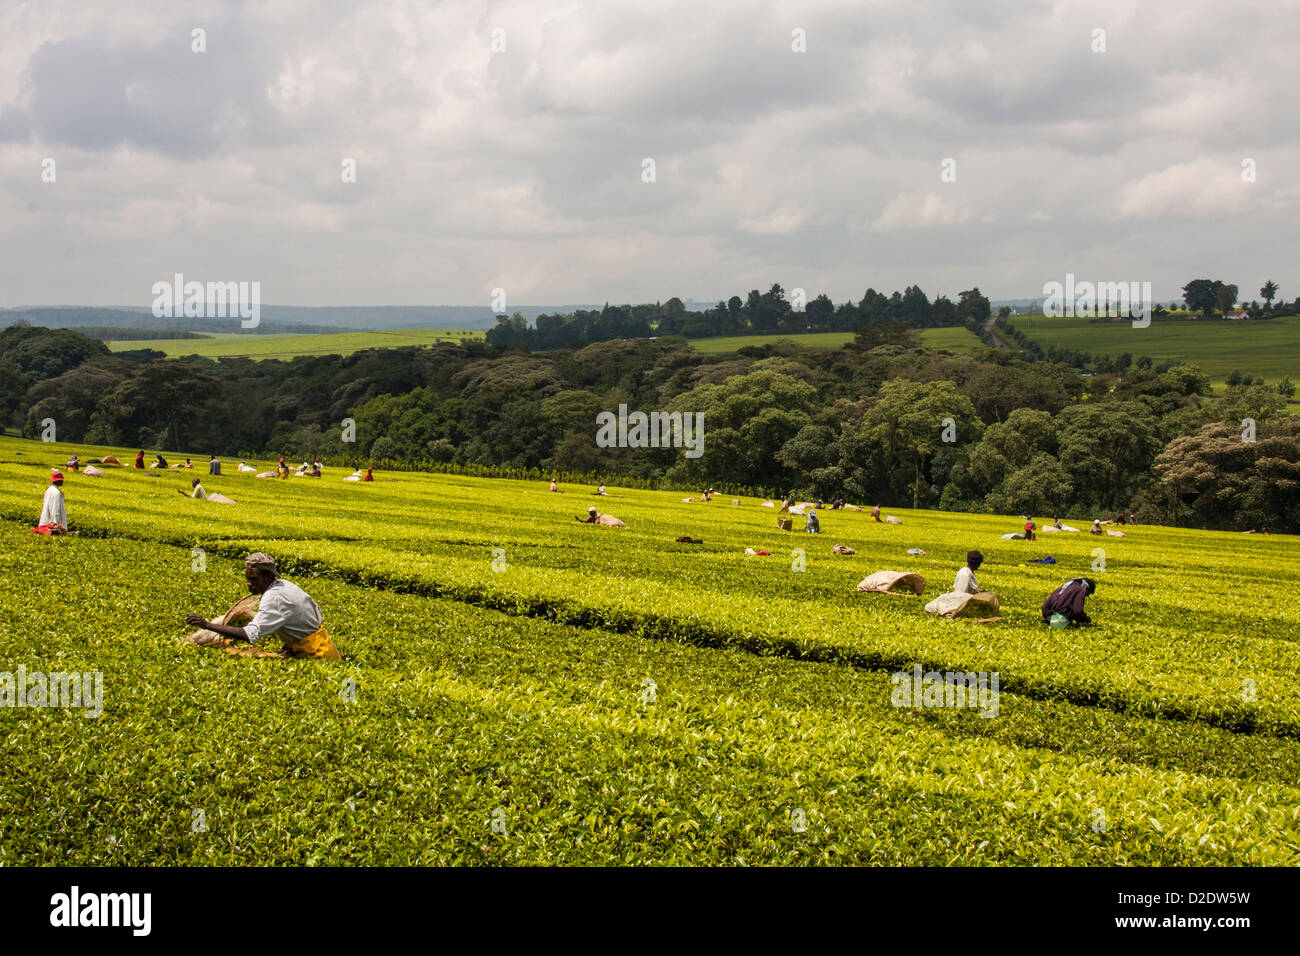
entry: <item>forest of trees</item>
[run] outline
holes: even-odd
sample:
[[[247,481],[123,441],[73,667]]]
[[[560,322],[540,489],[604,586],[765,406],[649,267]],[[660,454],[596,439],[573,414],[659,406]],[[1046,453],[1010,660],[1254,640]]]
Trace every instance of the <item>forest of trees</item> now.
[[[760,492],[967,511],[1091,517],[1117,510],[1136,512],[1141,520],[1226,528],[1300,531],[1300,418],[1286,415],[1277,387],[1239,384],[1212,398],[1207,377],[1193,366],[1140,363],[1090,377],[1061,362],[1020,360],[1007,350],[981,348],[969,357],[920,348],[906,322],[863,323],[854,341],[842,348],[811,349],[785,344],[751,346],[729,355],[702,355],[679,337],[600,342],[543,353],[483,343],[364,351],[348,356],[300,357],[290,361],[171,359],[143,350],[112,355],[103,344],[67,330],[16,327],[0,331],[0,414],[33,438],[46,417],[56,420],[59,440],[254,458],[324,456],[327,463],[404,462],[412,466],[496,466],[631,476],[647,486],[750,488]],[[704,456],[688,460],[675,449],[600,449],[594,442],[596,414],[622,403],[633,409],[703,412],[705,420]],[[357,443],[343,443],[341,421],[354,418]],[[1256,441],[1243,441],[1241,421],[1257,422]],[[954,441],[942,439],[948,419]]]
[[[765,294],[752,289],[744,300],[737,295],[705,312],[687,311],[681,299],[674,297],[661,304],[606,306],[600,310],[580,310],[573,313],[538,316],[534,327],[529,327],[523,315],[497,316],[498,325],[486,334],[489,344],[505,346],[526,346],[535,351],[563,348],[577,342],[587,343],[629,338],[676,335],[693,338],[754,333],[856,331],[863,323],[906,322],[912,329],[980,323],[990,317],[990,301],[976,288],[962,292],[955,303],[941,294],[932,303],[917,285],[888,296],[869,288],[859,302],[848,301],[837,306],[823,293],[796,308],[780,285],[775,283]]]

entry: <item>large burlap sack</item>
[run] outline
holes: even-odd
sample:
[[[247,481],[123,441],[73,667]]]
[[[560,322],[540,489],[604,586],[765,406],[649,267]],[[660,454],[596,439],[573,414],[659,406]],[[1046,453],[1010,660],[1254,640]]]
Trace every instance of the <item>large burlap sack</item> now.
[[[101,464],[108,466],[112,466],[121,467],[121,463],[116,456],[110,455],[106,455],[101,459]]]
[[[892,524],[900,524],[902,523],[901,519],[893,515],[885,516],[884,522]]]
[[[83,473],[85,476],[98,477],[102,477],[105,473],[100,469],[92,465],[88,465],[84,468]]]
[[[207,496],[207,501],[222,504],[235,504],[235,501],[225,496],[218,493],[212,493]]]
[[[948,618],[971,618],[981,621],[999,620],[1000,602],[996,595],[990,592],[981,592],[974,594],[955,592],[947,592],[937,597],[926,605],[924,610],[929,613]]]
[[[599,514],[595,523],[599,525],[614,527],[626,527],[625,522],[611,515],[605,514]]]
[[[874,572],[857,585],[857,591],[887,593],[892,592],[894,588],[907,589],[918,595],[924,592],[926,582],[922,576],[913,572],[899,572],[891,570]]]
[[[250,594],[242,598],[223,615],[213,620],[213,623],[237,627],[241,627],[251,622],[257,612],[260,602],[260,595]],[[198,646],[207,647],[227,648],[233,645],[233,640],[208,629],[199,629],[186,636],[186,640]]]

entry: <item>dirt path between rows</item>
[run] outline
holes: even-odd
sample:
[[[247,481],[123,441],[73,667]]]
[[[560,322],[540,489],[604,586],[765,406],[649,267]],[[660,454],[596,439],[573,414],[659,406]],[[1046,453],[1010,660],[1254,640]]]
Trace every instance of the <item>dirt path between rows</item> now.
[[[1000,339],[994,330],[994,325],[996,320],[996,316],[992,316],[984,323],[984,330],[990,337],[995,347],[1009,349],[1005,342]]]

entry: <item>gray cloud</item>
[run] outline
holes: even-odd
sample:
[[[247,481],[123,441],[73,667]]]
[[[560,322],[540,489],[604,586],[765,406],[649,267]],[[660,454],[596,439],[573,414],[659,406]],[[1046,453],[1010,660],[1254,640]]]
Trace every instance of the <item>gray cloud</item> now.
[[[1066,271],[1149,279],[1166,300],[1191,276],[1212,273],[1252,290],[1271,276],[1285,288],[1295,255],[1300,150],[1289,85],[1297,11],[1246,0],[1229,8],[1203,0],[1174,5],[1029,3],[679,2],[328,3],[307,1],[184,9],[156,0],[118,11],[53,0],[0,13],[0,258],[7,263],[2,304],[147,302],[151,282],[170,273],[262,280],[264,301],[283,303],[482,303],[500,285],[514,302],[620,301],[728,295],[777,282],[843,298],[919,282],[931,295],[979,285],[994,297],[1032,295]],[[58,182],[41,182],[42,159],[58,160]],[[207,30],[207,53],[190,52],[193,28]],[[1243,158],[1257,161],[1257,182],[1241,182]],[[957,182],[940,182],[943,159],[956,160]],[[357,183],[341,182],[343,159],[356,160]],[[807,53],[792,52],[792,30],[805,30]],[[656,182],[640,181],[645,157],[656,161]],[[1091,51],[1095,28],[1106,30],[1106,53]],[[493,30],[504,30],[505,51],[492,52]]]

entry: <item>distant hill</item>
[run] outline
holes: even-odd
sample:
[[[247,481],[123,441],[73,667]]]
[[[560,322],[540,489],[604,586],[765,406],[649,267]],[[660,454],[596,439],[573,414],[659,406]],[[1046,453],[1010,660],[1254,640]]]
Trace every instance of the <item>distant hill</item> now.
[[[346,306],[312,307],[265,305],[260,307],[261,323],[253,332],[257,334],[301,334],[413,329],[489,330],[497,324],[495,314],[489,306]],[[197,318],[155,318],[149,307],[107,307],[50,306],[0,309],[0,328],[22,319],[34,326],[61,328],[96,326],[167,332],[180,331],[219,333],[242,331],[238,319]],[[578,310],[600,310],[605,303],[541,306],[507,305],[508,313],[519,312],[531,321],[541,314],[569,313]],[[712,305],[692,301],[686,303],[688,310],[706,309]]]
[[[108,342],[143,340],[203,340],[210,337],[199,332],[100,326],[72,326],[70,330],[90,338]]]
[[[22,321],[29,325],[49,328],[96,329],[96,338],[111,340],[112,329],[166,333],[178,332],[268,334],[335,332],[352,329],[341,326],[317,326],[294,324],[268,316],[268,309],[263,306],[261,322],[256,329],[242,330],[240,319],[196,318],[157,318],[147,309],[55,306],[0,310],[0,327],[6,327]],[[120,338],[139,337],[123,334]]]

